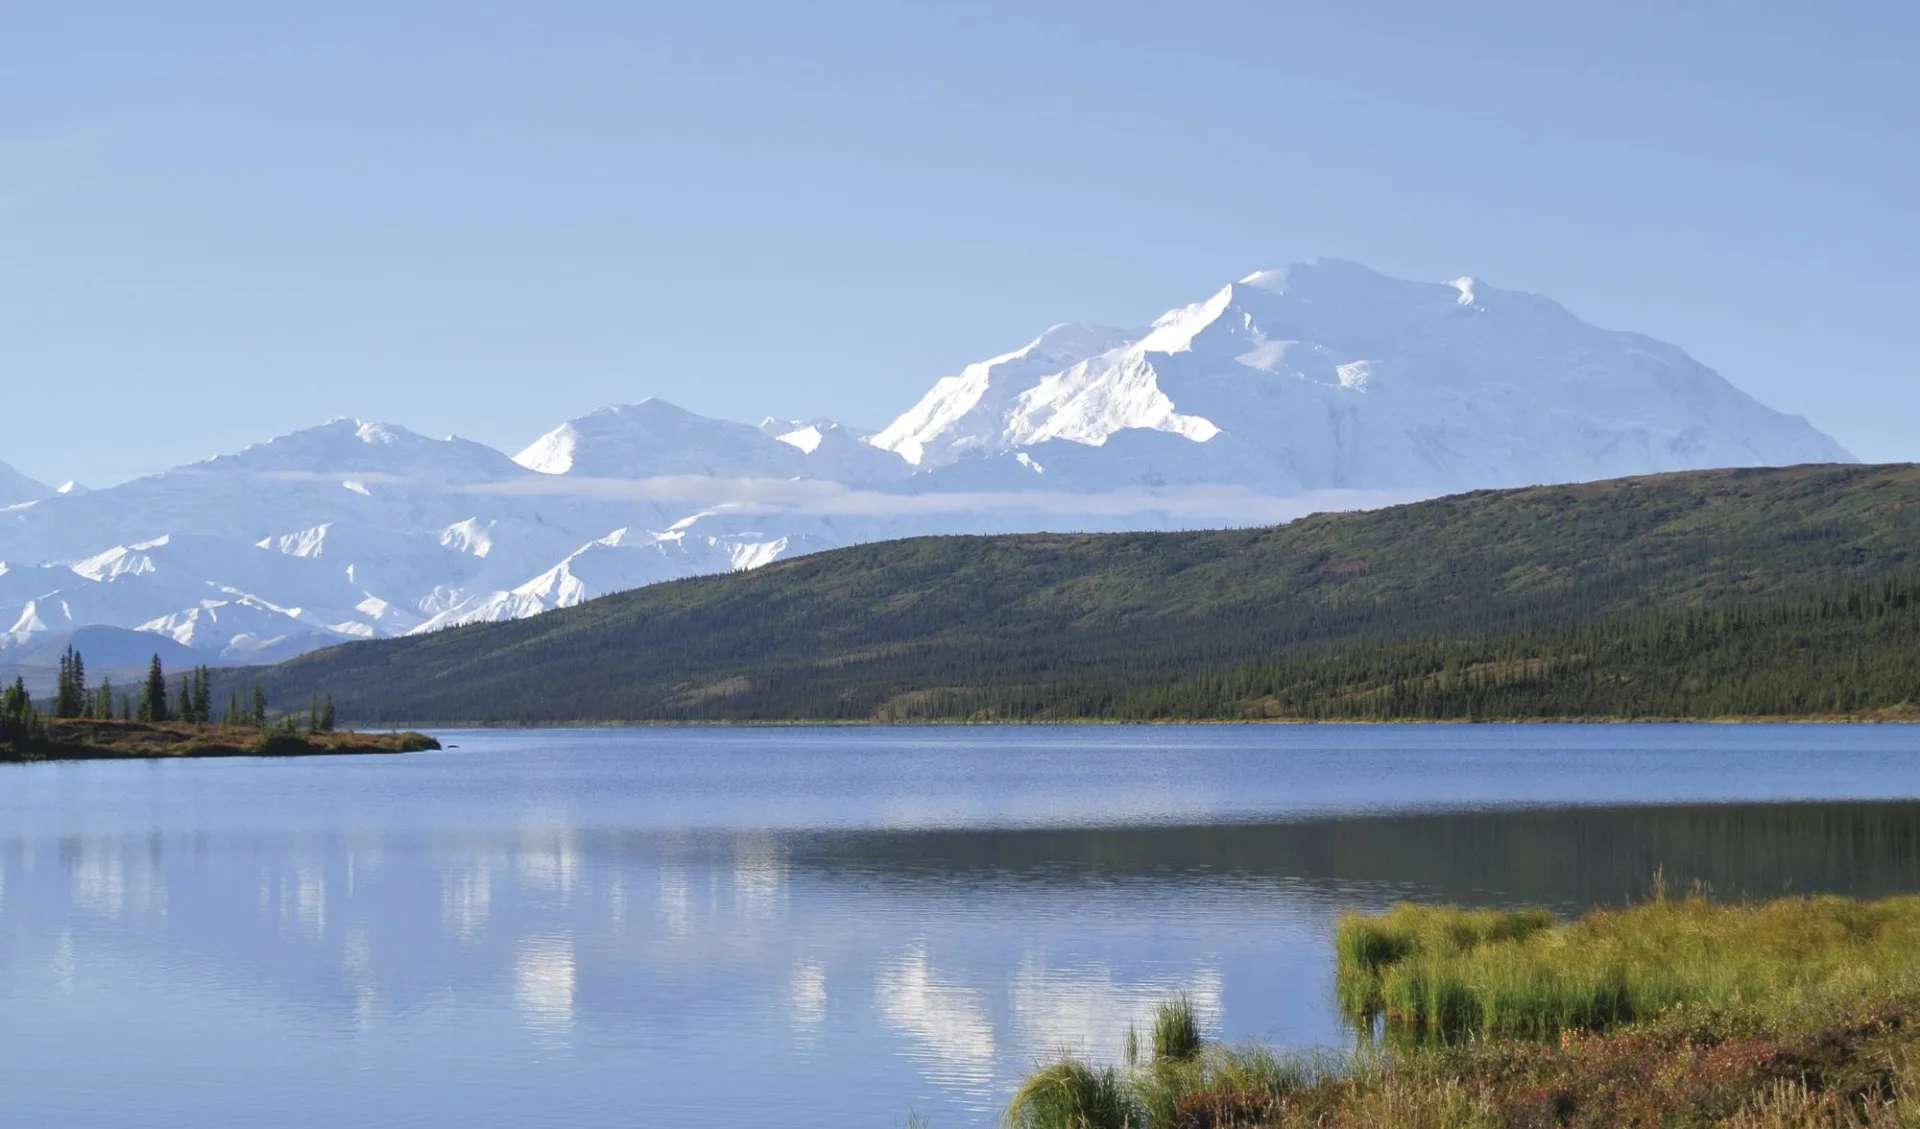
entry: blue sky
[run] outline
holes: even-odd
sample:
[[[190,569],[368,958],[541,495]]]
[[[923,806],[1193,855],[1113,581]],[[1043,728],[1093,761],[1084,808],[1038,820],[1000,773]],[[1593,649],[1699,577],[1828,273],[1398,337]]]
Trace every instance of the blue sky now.
[[[1553,296],[1590,321],[1672,340],[1773,406],[1805,415],[1868,460],[1920,459],[1920,336],[1913,331],[1920,264],[1919,7],[1893,3],[1129,3],[519,3],[334,0],[324,5],[69,0],[7,6],[0,23],[0,459],[42,479],[109,483],[346,414],[517,448],[562,419],[652,394],[733,419],[824,414],[878,427],[941,376],[1067,319],[1134,325],[1256,269],[1324,254],[1414,278],[1478,277]]]

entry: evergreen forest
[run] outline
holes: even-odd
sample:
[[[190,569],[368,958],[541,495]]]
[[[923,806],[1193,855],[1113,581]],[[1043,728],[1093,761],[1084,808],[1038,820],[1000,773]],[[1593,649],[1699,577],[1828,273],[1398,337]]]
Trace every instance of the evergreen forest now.
[[[1598,483],[1473,493],[1367,513],[1320,514],[1282,527],[1193,533],[939,537],[866,545],[783,561],[752,572],[655,585],[524,620],[332,648],[257,674],[281,701],[331,688],[345,717],[371,723],[668,721],[1471,720],[1540,718],[1905,717],[1920,701],[1920,467],[1818,466],[1683,473]]]

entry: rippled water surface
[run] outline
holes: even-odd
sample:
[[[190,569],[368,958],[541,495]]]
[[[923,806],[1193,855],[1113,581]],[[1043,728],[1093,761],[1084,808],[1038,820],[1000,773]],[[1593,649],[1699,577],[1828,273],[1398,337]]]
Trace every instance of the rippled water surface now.
[[[1170,991],[1191,992],[1216,1037],[1308,1045],[1343,1041],[1331,1002],[1330,930],[1336,913],[1414,898],[1577,908],[1641,895],[1656,871],[1730,895],[1829,890],[1869,895],[1920,887],[1920,731],[1899,727],[940,728],[935,730],[666,730],[450,733],[448,751],[393,758],[0,765],[0,1125],[92,1127],[901,1126],[914,1111],[938,1128],[991,1124],[1022,1070],[1065,1046],[1114,1055],[1130,1022]]]

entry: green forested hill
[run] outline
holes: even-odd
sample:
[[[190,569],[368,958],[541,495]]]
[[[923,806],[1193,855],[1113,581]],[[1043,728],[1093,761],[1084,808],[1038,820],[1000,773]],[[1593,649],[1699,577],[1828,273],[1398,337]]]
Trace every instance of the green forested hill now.
[[[1201,533],[924,538],[827,552],[744,573],[651,586],[527,620],[329,649],[266,671],[267,693],[281,703],[331,691],[345,718],[366,722],[991,718],[1669,716],[1880,710],[1920,699],[1920,639],[1909,594],[1920,563],[1920,466],[1818,467],[1689,473],[1582,485],[1476,493],[1363,514],[1318,515],[1280,528]]]

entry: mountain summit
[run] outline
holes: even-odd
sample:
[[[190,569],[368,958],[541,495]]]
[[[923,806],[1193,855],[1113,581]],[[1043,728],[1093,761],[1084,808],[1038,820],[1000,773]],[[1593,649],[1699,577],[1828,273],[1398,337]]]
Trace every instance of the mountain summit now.
[[[1466,278],[1438,283],[1403,282],[1348,262],[1322,261],[1255,273],[1135,330],[1057,324],[1029,343],[937,381],[918,403],[874,435],[826,419],[718,421],[655,399],[600,409],[545,433],[514,458],[471,440],[428,438],[394,425],[342,419],[109,489],[53,491],[0,466],[0,663],[50,653],[46,641],[94,625],[150,632],[212,660],[265,661],[336,642],[517,618],[663,580],[758,566],[796,553],[917,534],[1222,527],[1482,487],[1564,482],[1706,467],[1853,461],[1846,451],[1802,420],[1767,409],[1671,344],[1588,325],[1548,299]]]
[[[1181,478],[1289,491],[1339,488],[1450,489],[1565,481],[1717,466],[1852,461],[1848,453],[1805,421],[1767,409],[1679,349],[1639,335],[1593,328],[1545,297],[1495,288],[1473,278],[1427,284],[1394,279],[1353,263],[1324,260],[1250,275],[1197,303],[1170,311],[1140,332],[1057,326],[1029,346],[943,380],[873,442],[923,466],[940,466],[971,454],[1025,451],[1045,465],[1039,449],[1061,442],[1100,448],[1124,433],[1150,432],[1181,441],[1159,444],[1160,458],[1183,466]]]

